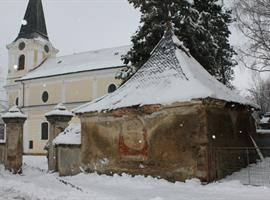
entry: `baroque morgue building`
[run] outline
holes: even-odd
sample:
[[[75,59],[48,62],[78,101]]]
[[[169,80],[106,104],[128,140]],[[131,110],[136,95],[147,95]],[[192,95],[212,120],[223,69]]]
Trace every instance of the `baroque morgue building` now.
[[[130,46],[125,46],[85,52],[61,57],[57,57],[58,50],[53,45],[50,41],[47,32],[45,19],[41,0],[29,0],[27,8],[18,37],[7,46],[8,52],[8,73],[6,89],[8,97],[9,108],[17,104],[27,116],[27,120],[24,126],[24,153],[33,154],[45,154],[44,147],[48,140],[49,127],[45,117],[45,113],[51,110],[57,103],[62,103],[69,109],[71,109],[116,89],[120,82],[115,79],[115,73],[124,66],[121,56],[129,50]]]
[[[151,175],[175,181],[194,177],[209,182],[225,176],[235,170],[230,166],[246,166],[245,156],[242,152],[232,153],[228,151],[217,151],[223,149],[241,148],[253,146],[251,138],[255,133],[255,124],[251,112],[257,106],[227,88],[213,77],[195,60],[174,34],[170,26],[164,36],[152,52],[149,59],[134,75],[115,91],[80,107],[74,110],[80,117],[81,123],[80,170],[109,174],[126,172],[132,174]],[[59,149],[63,152],[66,147],[62,145]]]

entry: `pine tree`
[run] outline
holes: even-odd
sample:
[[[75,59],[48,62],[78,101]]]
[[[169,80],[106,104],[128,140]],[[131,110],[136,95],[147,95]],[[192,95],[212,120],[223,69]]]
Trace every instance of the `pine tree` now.
[[[233,78],[233,70],[232,68],[235,64],[232,59],[235,53],[230,45],[228,40],[230,33],[228,26],[232,21],[231,12],[223,9],[221,5],[218,4],[218,0],[127,0],[136,8],[141,10],[141,25],[135,34],[132,38],[133,48],[125,55],[124,60],[125,64],[131,64],[131,67],[116,76],[126,81],[140,66],[144,64],[149,57],[152,50],[160,40],[162,37],[166,28],[166,24],[169,20],[173,22],[176,36],[183,41],[185,46],[189,49],[192,56],[211,74],[215,76],[223,83],[230,86],[230,82]]]

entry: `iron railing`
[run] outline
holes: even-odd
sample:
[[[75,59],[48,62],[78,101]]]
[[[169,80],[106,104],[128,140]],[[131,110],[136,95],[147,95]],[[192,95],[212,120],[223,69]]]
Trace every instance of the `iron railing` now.
[[[224,179],[227,180],[239,180],[242,184],[261,186],[270,186],[270,157],[268,157],[270,154],[270,148],[259,148],[264,157],[262,161],[257,148],[216,148],[215,151],[216,180]]]

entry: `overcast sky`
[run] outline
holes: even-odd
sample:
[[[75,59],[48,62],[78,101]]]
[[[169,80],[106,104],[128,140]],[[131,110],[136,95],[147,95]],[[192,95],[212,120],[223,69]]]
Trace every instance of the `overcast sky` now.
[[[67,54],[101,48],[125,45],[130,44],[130,38],[137,28],[139,24],[140,13],[133,8],[126,0],[43,0],[43,4],[49,37],[54,46],[60,50],[59,55]],[[6,45],[14,40],[18,34],[23,17],[27,6],[28,0],[0,0],[0,65],[4,68],[7,64],[7,54]]]
[[[49,37],[54,46],[60,50],[59,55],[72,54],[72,53],[96,49],[130,44],[130,38],[135,32],[139,24],[140,13],[136,10],[125,0],[43,0],[43,4]],[[27,6],[28,0],[0,0],[0,77],[2,77],[7,65],[7,54],[6,45],[12,42],[18,34],[25,11]],[[239,89],[243,89],[247,88],[249,84],[247,72],[241,70],[237,70],[234,83]],[[235,32],[231,40],[233,44],[237,44],[241,43],[241,39]]]

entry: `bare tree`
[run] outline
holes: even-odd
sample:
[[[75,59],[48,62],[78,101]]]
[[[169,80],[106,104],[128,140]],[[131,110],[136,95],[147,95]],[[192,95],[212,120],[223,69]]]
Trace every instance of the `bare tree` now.
[[[237,0],[235,8],[236,19],[238,23],[238,27],[244,35],[248,40],[246,49],[239,49],[239,55],[240,59],[246,67],[256,71],[261,72],[270,71],[270,0]]]
[[[248,90],[250,95],[249,98],[261,107],[261,111],[264,113],[269,112],[270,110],[270,79],[268,78],[266,79],[262,79],[260,75],[260,74],[255,72],[252,77],[253,83],[250,89]]]

